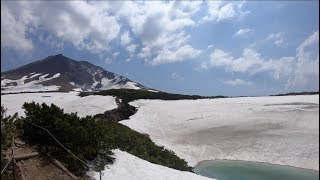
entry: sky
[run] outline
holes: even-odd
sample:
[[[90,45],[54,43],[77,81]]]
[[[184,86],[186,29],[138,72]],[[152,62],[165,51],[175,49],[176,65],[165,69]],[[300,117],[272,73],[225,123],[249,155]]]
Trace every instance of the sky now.
[[[254,96],[292,92],[311,91],[319,91],[319,1],[176,1],[53,1],[49,2],[35,1],[1,1],[1,72],[9,70],[44,58],[50,55],[61,54],[75,60],[84,60],[149,87],[166,92],[203,95]]]

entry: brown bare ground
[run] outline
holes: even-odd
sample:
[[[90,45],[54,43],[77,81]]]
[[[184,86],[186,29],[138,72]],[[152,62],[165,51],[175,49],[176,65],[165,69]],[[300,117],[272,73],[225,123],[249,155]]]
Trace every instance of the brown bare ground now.
[[[22,172],[25,178],[25,180],[72,180],[72,178],[65,172],[61,169],[54,165],[47,156],[43,155],[40,155],[27,159],[16,162],[21,166]],[[37,151],[35,146],[32,147],[28,144],[20,140],[17,140],[15,144],[16,144],[15,149],[15,156],[17,156],[34,152],[38,152]],[[82,176],[78,176],[79,179],[89,180],[90,178],[88,176],[84,175]],[[10,147],[7,152],[7,154],[8,154],[12,153]]]

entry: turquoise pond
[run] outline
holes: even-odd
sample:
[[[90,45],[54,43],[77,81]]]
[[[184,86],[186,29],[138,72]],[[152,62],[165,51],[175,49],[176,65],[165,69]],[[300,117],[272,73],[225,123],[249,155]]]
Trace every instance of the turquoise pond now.
[[[266,163],[253,162],[243,161],[219,160],[212,160],[208,161],[204,161],[198,164],[194,169],[195,173],[208,177],[215,178],[221,180],[319,180],[319,172],[317,171],[309,170],[305,169]]]

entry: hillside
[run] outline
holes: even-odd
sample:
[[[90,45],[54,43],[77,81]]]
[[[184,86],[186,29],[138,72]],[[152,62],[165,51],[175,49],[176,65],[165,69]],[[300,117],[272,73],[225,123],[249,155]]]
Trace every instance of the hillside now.
[[[148,88],[127,78],[108,71],[100,67],[85,61],[77,61],[64,56],[61,54],[48,57],[20,67],[1,73],[1,89],[2,93],[36,92],[45,91],[70,91],[74,89],[78,89],[84,91],[90,91],[110,89],[128,88],[129,89],[148,89]]]

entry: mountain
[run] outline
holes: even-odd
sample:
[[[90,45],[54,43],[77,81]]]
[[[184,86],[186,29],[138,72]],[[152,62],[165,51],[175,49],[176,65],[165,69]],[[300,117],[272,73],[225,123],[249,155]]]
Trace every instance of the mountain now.
[[[33,92],[46,91],[69,91],[73,90],[92,91],[110,89],[118,89],[122,88],[131,89],[150,89],[127,78],[105,70],[102,68],[85,61],[77,61],[64,56],[60,54],[53,56],[48,56],[47,58],[1,73],[1,93]]]

